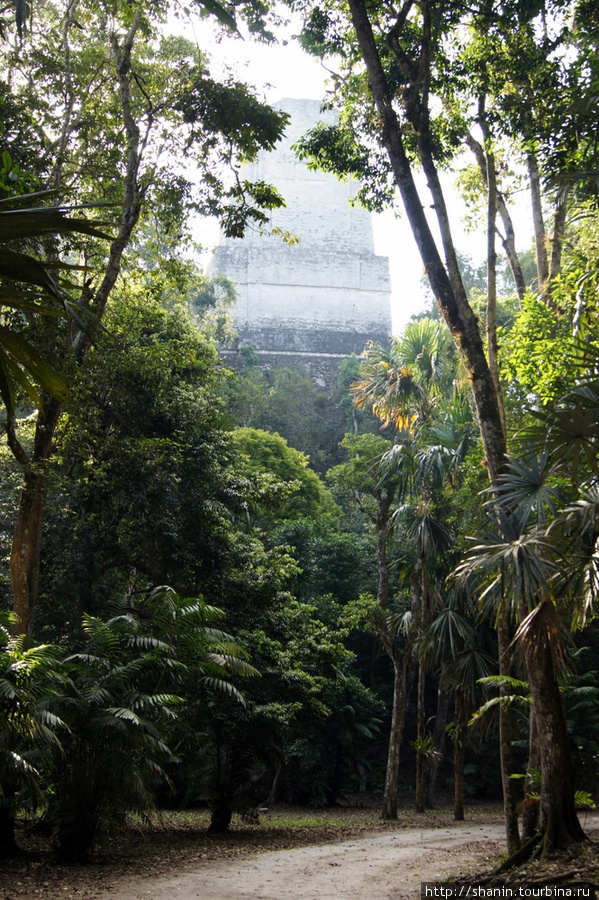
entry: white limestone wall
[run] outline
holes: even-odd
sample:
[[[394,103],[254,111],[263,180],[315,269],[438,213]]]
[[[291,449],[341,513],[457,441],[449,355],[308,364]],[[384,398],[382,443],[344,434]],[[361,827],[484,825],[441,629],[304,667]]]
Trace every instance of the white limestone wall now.
[[[368,338],[385,340],[391,331],[389,259],[374,255],[371,215],[359,207],[351,207],[349,201],[357,189],[355,183],[344,183],[330,175],[311,170],[294,156],[291,145],[319,119],[331,121],[336,114],[329,112],[321,114],[319,101],[283,100],[278,106],[290,113],[292,118],[281,146],[271,153],[263,153],[256,164],[248,166],[247,177],[273,183],[285,198],[287,207],[273,212],[272,227],[289,232],[298,238],[298,243],[287,245],[276,235],[266,235],[254,230],[242,239],[225,239],[215,252],[213,270],[226,274],[237,286],[238,299],[234,312],[236,326],[242,339],[263,350],[325,351],[326,345],[332,353],[360,352]]]

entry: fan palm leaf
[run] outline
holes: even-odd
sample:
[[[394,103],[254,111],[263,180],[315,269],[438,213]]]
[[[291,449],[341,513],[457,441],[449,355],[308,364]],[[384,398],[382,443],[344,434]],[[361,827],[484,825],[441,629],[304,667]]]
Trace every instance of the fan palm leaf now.
[[[360,367],[360,379],[350,387],[356,405],[359,409],[370,407],[375,415],[386,425],[393,424],[395,428],[409,432],[413,430],[429,405],[428,393],[412,370],[403,361],[399,355],[399,345],[395,341],[389,351],[376,342],[370,342],[365,350]]]
[[[442,326],[440,322],[428,319],[407,323],[398,343],[398,356],[402,359],[404,364],[417,373],[418,380],[424,385],[429,393],[434,394],[438,393],[446,373],[446,359],[451,346],[451,341],[447,329]]]
[[[499,476],[498,483],[494,489],[494,493],[499,500],[509,507],[511,515],[525,527],[533,513],[539,526],[545,522],[549,516],[555,516],[565,496],[556,484],[557,467],[551,461],[547,451],[540,454],[524,459],[508,457],[508,470]]]

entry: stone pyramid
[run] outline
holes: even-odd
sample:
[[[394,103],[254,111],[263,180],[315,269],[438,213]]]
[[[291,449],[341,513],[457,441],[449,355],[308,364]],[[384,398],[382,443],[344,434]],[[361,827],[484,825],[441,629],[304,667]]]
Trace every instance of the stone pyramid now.
[[[329,381],[325,373],[353,352],[360,354],[369,338],[387,343],[391,328],[389,259],[375,255],[371,214],[359,207],[350,207],[350,200],[357,190],[357,184],[342,182],[330,174],[312,171],[296,157],[290,146],[318,121],[335,121],[336,112],[322,112],[319,100],[285,99],[273,105],[290,113],[291,119],[284,138],[274,151],[261,153],[256,163],[247,167],[247,178],[273,183],[286,200],[286,208],[272,212],[272,227],[299,238],[288,246],[278,235],[250,231],[243,239],[223,239],[213,255],[212,271],[227,275],[236,284],[237,298],[233,316],[238,337],[233,353],[243,344],[253,347],[261,361],[268,360],[271,365],[299,365],[318,381]]]

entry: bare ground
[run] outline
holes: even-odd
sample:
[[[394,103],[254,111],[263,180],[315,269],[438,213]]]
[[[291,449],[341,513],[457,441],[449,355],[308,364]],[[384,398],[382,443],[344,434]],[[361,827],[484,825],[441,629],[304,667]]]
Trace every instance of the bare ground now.
[[[453,823],[448,811],[436,811],[420,818],[408,812],[400,823],[382,823],[375,811],[344,811],[335,818],[321,814],[266,814],[258,826],[235,825],[229,834],[216,838],[206,834],[205,824],[195,815],[166,817],[162,826],[141,827],[128,832],[116,844],[107,845],[91,866],[67,867],[54,865],[45,847],[31,843],[27,858],[5,863],[0,871],[0,900],[171,900],[384,900],[417,900],[422,882],[446,881],[467,873],[489,871],[495,866],[504,850],[504,833],[499,810],[475,810],[466,823]],[[598,845],[590,841],[578,869],[570,858],[543,865],[535,864],[523,877],[563,877],[563,873],[596,874]],[[591,836],[599,826],[596,816],[588,816],[585,827]]]
[[[405,900],[420,897],[420,882],[440,880],[482,863],[500,850],[501,825],[491,825],[429,831],[420,829],[362,837],[337,843],[266,852],[236,861],[199,862],[176,874],[145,882],[120,882],[113,890],[101,895],[102,899],[139,900],[236,900],[352,900]]]

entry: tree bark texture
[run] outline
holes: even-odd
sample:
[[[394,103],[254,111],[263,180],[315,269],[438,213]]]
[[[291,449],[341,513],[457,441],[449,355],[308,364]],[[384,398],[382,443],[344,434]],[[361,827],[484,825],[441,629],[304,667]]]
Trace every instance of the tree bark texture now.
[[[8,429],[8,443],[13,454],[23,467],[23,485],[14,528],[10,559],[10,564],[13,593],[13,607],[18,619],[14,629],[16,634],[31,635],[35,605],[38,593],[42,530],[47,484],[47,462],[54,450],[54,437],[62,407],[60,401],[44,397],[44,405],[38,414],[31,457],[27,456],[12,428]]]
[[[530,839],[537,833],[539,824],[539,799],[530,796],[528,781],[534,781],[536,773],[540,773],[540,767],[539,744],[536,723],[536,711],[531,707],[529,722],[529,754],[527,770],[528,777],[525,782],[525,793],[521,804],[522,812],[522,837],[523,841]]]
[[[420,658],[418,664],[417,709],[417,739],[416,774],[415,807],[417,812],[424,812],[426,804],[426,784],[428,756],[425,749],[426,731],[425,693],[426,679],[426,671],[424,661]]]
[[[555,622],[557,614],[551,601],[545,601],[538,609],[540,625],[535,631],[534,639],[526,642],[527,671],[531,689],[533,709],[537,727],[537,738],[541,775],[539,811],[539,825],[543,838],[543,854],[549,854],[572,843],[584,840],[585,836],[577,816],[575,806],[572,767],[566,721],[561,697],[554,653],[550,652],[549,645],[555,636]]]
[[[564,235],[567,211],[568,190],[565,186],[561,190],[558,196],[555,208],[551,246],[549,278],[550,278],[549,290],[551,290],[551,282],[561,273]]]
[[[458,688],[454,694],[455,723],[454,740],[454,821],[464,821],[464,783],[465,753],[467,730],[466,701],[462,690]]]
[[[547,237],[545,229],[542,206],[541,182],[537,159],[533,152],[528,152],[527,157],[527,164],[529,177],[535,245],[538,281],[538,289],[542,292],[546,289],[549,279],[549,270],[547,246]]]
[[[486,159],[488,194],[487,215],[487,319],[486,324],[487,348],[489,367],[497,396],[499,411],[504,431],[505,431],[505,415],[501,390],[499,374],[497,331],[496,315],[497,303],[497,260],[496,243],[497,191],[495,161],[492,152],[487,152]]]
[[[437,706],[435,721],[432,738],[432,745],[433,753],[429,767],[427,791],[427,804],[429,808],[434,808],[435,804],[436,790],[436,785],[439,767],[445,754],[447,716],[449,704],[449,696],[444,690],[438,689]]]
[[[382,610],[387,606],[389,591],[389,569],[387,553],[390,511],[395,494],[395,489],[390,491],[380,492],[377,497],[378,508],[375,523],[376,528],[377,550],[378,583],[377,592],[377,603]]]
[[[514,225],[504,196],[498,188],[496,192],[497,208],[503,227],[503,235],[500,234],[500,239],[510,267],[519,299],[522,300],[526,291],[526,285],[516,247]],[[474,153],[483,181],[487,185],[487,164],[483,147],[470,133],[466,138],[466,144]]]
[[[404,650],[403,654],[395,650],[392,656],[393,669],[394,673],[392,711],[384,792],[382,818],[392,820],[398,819],[399,773],[401,745],[404,727],[407,702],[407,672],[412,650]]]
[[[462,355],[470,378],[491,482],[495,483],[505,463],[506,441],[501,419],[495,387],[487,362],[477,319],[468,302],[457,268],[457,260],[449,232],[447,211],[435,167],[431,166],[427,146],[427,135],[423,136],[424,157],[422,161],[433,196],[436,214],[444,240],[448,269],[445,268],[426,218],[413,177],[412,168],[405,150],[401,127],[395,111],[364,0],[349,0],[352,19],[368,74],[371,90],[381,121],[381,135],[420,255],[439,308]]]
[[[514,781],[511,777],[513,771],[512,754],[512,735],[513,729],[511,713],[507,702],[501,702],[499,706],[499,727],[501,770],[507,850],[510,855],[517,851],[520,846],[520,838],[518,826],[517,799]],[[497,626],[499,665],[499,675],[509,676],[511,670],[510,639],[509,625],[505,611],[501,610]],[[500,690],[500,696],[505,698],[508,689],[503,686]]]

